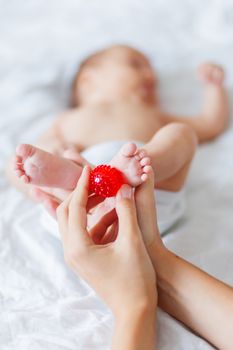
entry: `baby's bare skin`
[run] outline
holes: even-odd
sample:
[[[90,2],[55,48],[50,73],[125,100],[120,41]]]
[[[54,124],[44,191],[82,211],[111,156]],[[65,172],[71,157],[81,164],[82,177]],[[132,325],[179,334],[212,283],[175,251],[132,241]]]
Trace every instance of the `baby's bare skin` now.
[[[195,152],[197,141],[204,142],[214,138],[224,131],[228,124],[228,104],[224,87],[224,73],[222,68],[213,64],[203,64],[199,69],[199,75],[204,87],[204,103],[203,108],[199,116],[186,118],[168,115],[161,110],[156,93],[156,77],[147,59],[141,53],[126,47],[114,47],[106,52],[101,59],[101,64],[96,66],[96,62],[81,73],[76,94],[79,100],[79,106],[68,111],[59,116],[48,131],[37,141],[37,146],[44,150],[61,156],[51,162],[46,162],[46,154],[43,160],[51,166],[48,175],[53,173],[59,165],[63,173],[77,182],[80,172],[79,167],[69,166],[66,159],[61,166],[61,158],[65,149],[71,146],[80,166],[83,162],[80,158],[79,152],[98,143],[115,140],[131,140],[140,141],[145,143],[144,149],[147,153],[156,175],[156,188],[172,191],[177,191],[183,188],[191,161]],[[14,160],[16,173],[10,172],[10,176],[16,186],[25,192],[29,193],[29,186],[18,179],[27,179],[27,170],[24,165],[29,162],[25,158],[23,162],[19,162],[20,153]],[[30,176],[30,182],[35,185],[42,186],[57,187],[57,182],[50,177],[47,183]],[[40,168],[42,163],[40,155]]]
[[[151,106],[135,103],[131,103],[124,101],[119,102],[107,103],[97,105],[82,107],[69,111],[60,116],[53,126],[57,131],[57,133],[64,144],[72,143],[78,146],[82,150],[99,143],[115,140],[135,140],[147,143],[163,125],[161,119],[160,121],[161,114],[157,107],[158,106]]]
[[[30,184],[43,187],[61,188],[65,190],[73,190],[75,187],[82,172],[82,166],[68,159],[52,154],[30,145],[22,144],[18,146],[16,151],[17,155],[15,159],[15,171],[18,177],[26,184]],[[147,179],[147,174],[150,170],[150,160],[147,156],[146,151],[142,150],[138,150],[134,143],[126,143],[114,157],[109,164],[124,173],[124,176],[128,184],[134,187],[138,186]]]

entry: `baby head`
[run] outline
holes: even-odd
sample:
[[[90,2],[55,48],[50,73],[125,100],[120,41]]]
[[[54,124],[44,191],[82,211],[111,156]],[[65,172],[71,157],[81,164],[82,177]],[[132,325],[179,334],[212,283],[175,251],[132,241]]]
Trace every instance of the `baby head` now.
[[[98,103],[135,100],[141,102],[150,104],[155,102],[155,88],[156,78],[149,61],[142,53],[130,47],[122,45],[116,45],[100,51],[88,57],[81,65],[73,83],[72,100],[74,106]]]

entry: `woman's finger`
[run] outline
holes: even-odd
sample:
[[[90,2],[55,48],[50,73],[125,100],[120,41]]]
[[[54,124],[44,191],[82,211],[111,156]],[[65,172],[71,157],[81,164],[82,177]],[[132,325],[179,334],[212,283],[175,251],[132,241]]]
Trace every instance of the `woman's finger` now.
[[[88,212],[95,207],[101,203],[106,199],[100,196],[98,196],[94,194],[94,195],[89,196],[86,208],[87,208],[87,212]]]
[[[102,238],[100,244],[108,244],[114,242],[116,240],[118,233],[118,220],[116,220],[108,229],[105,234]]]
[[[33,187],[30,189],[30,193],[34,200],[36,200],[38,202],[43,202],[45,200],[50,199],[58,201],[61,203],[57,197],[50,193],[41,189],[38,187]]]
[[[59,206],[61,202],[58,198],[51,194],[44,191],[37,187],[32,187],[30,190],[30,194],[33,198],[35,200],[40,203],[42,203],[48,212],[55,218],[56,218],[56,210],[58,206]]]
[[[92,242],[91,239],[87,233],[87,207],[89,183],[90,170],[90,166],[85,166],[80,177],[76,188],[73,192],[69,204],[69,219],[68,217],[70,233],[73,237],[74,241],[77,240],[81,244],[89,244]]]
[[[49,213],[50,215],[56,219],[56,211],[59,205],[60,205],[60,201],[52,198],[50,198],[49,197],[42,202],[42,203]]]
[[[100,242],[107,230],[117,219],[117,215],[115,209],[113,209],[113,210],[106,214],[93,226],[89,232],[94,242]]]
[[[67,240],[67,236],[69,228],[68,225],[68,202],[64,202],[58,206],[56,210],[56,215],[58,223],[60,236],[63,243],[64,245]]]
[[[157,222],[156,207],[154,189],[154,175],[152,169],[148,174],[148,179],[135,189],[135,200],[136,204],[137,212],[138,223],[144,239],[146,246],[150,245],[156,237],[160,237],[160,234],[156,235],[156,231],[158,234]],[[146,207],[145,205],[146,202]]]
[[[139,232],[139,228],[137,220],[137,216],[134,198],[133,188],[128,185],[123,185],[118,192],[116,198],[116,210],[118,218],[119,225],[119,229],[118,240],[127,236],[131,239],[132,239],[131,235],[134,235]]]

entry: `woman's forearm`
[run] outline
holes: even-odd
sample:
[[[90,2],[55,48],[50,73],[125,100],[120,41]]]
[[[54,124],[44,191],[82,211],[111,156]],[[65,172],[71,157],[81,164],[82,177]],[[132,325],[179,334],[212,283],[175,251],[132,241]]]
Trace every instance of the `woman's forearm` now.
[[[112,350],[151,350],[156,348],[156,311],[153,305],[148,304],[146,307],[140,308],[135,307],[135,310],[127,312],[120,316],[116,316],[115,327],[113,338]]]
[[[159,304],[163,309],[174,317],[179,320],[220,349],[228,350],[232,349],[233,339],[233,289],[221,282],[179,257],[165,249],[155,247],[151,253],[154,266],[157,274],[157,278],[159,297]]]

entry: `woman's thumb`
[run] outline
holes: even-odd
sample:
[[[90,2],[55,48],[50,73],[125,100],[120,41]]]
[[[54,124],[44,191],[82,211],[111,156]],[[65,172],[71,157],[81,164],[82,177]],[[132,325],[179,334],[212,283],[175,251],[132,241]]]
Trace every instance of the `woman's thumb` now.
[[[136,209],[134,197],[134,191],[132,187],[128,185],[124,184],[120,189],[117,194],[116,199],[116,210],[118,218],[119,228],[119,234],[126,231],[129,232],[133,231],[138,227]]]

